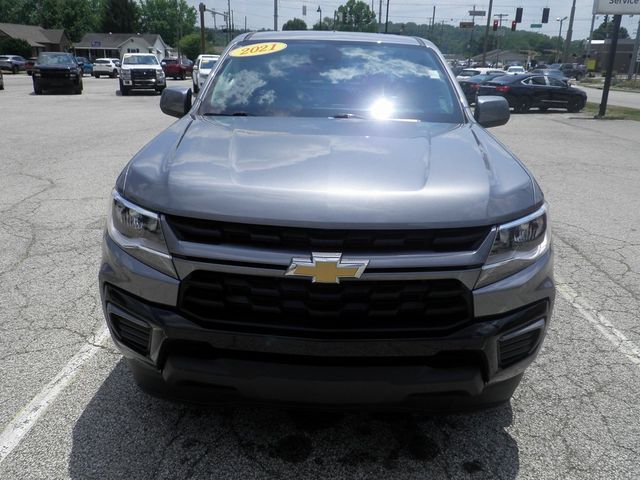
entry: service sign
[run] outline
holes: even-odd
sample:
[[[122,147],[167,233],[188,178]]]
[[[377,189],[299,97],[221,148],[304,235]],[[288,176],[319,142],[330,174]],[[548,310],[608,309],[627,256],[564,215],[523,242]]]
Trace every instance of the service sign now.
[[[594,0],[593,14],[631,15],[640,14],[640,0]]]

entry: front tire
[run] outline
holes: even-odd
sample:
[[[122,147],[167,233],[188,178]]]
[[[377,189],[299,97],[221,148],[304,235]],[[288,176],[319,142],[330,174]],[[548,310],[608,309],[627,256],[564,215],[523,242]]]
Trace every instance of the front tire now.
[[[37,95],[41,95],[43,90],[38,81],[34,79],[33,83],[34,93]]]
[[[100,74],[96,73],[93,74],[95,78],[100,78]]]
[[[111,77],[109,78],[116,78],[117,74],[117,71],[115,70],[113,70],[109,76]]]
[[[525,97],[520,99],[519,99],[515,105],[514,110],[514,112],[519,113],[527,113],[531,107],[531,102],[529,98]]]
[[[19,67],[17,66],[13,66],[12,69],[13,74],[18,74],[19,72]]]
[[[567,111],[571,113],[577,113],[584,108],[584,104],[583,103],[580,99],[576,98],[572,99],[570,99],[567,107]]]
[[[75,87],[74,92],[74,94],[78,95],[82,94],[83,90],[83,84],[81,80],[80,80],[79,84]]]
[[[124,86],[122,82],[120,82],[120,91],[122,96],[128,96],[130,92],[130,88],[125,86]]]

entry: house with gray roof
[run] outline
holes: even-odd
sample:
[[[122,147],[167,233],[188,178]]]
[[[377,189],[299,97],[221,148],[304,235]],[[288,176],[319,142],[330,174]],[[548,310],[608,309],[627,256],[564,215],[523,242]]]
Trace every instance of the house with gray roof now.
[[[63,29],[45,29],[38,26],[4,23],[0,23],[0,38],[7,38],[20,39],[26,41],[32,47],[32,55],[35,56],[42,51],[68,51],[71,44]]]
[[[86,33],[80,41],[74,45],[75,54],[93,60],[97,58],[122,58],[124,53],[151,53],[157,56],[159,60],[165,58],[174,56],[174,49],[166,44],[160,35],[156,34],[110,33]]]

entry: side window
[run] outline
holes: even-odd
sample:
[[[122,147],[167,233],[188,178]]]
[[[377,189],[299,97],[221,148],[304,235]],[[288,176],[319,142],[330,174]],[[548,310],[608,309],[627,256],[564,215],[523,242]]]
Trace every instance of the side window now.
[[[533,85],[542,86],[546,86],[547,84],[545,80],[545,77],[541,76],[536,76],[538,77],[532,77],[531,80]]]
[[[549,80],[551,86],[558,87],[566,87],[566,84],[557,79],[549,77],[551,78],[547,79]]]
[[[532,78],[528,78],[524,80],[520,83],[527,85],[531,85],[532,83]]]

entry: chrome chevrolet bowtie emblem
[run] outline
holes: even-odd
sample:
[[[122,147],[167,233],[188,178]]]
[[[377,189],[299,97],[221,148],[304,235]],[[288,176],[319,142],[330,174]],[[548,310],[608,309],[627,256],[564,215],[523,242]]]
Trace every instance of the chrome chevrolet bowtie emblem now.
[[[304,258],[294,257],[290,265],[285,274],[289,276],[300,276],[311,277],[313,283],[340,283],[340,278],[360,278],[369,262],[368,260],[341,260],[342,253],[321,253],[313,252],[311,258]]]

